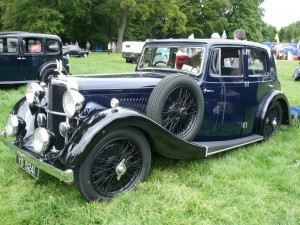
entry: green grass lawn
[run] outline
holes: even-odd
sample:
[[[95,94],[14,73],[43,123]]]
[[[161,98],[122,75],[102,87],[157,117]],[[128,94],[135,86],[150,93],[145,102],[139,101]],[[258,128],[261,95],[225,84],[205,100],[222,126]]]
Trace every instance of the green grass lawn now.
[[[300,158],[300,128],[284,126],[276,136],[268,141],[244,147],[201,160],[170,160],[154,154],[151,172],[146,182],[140,185],[136,190],[117,197],[111,202],[86,203],[83,199],[74,185],[68,185],[46,174],[42,174],[42,179],[36,181],[15,165],[15,155],[0,142],[0,224],[6,225],[25,224],[62,224],[67,225],[88,224],[110,224],[115,225],[128,224],[168,224],[172,225],[213,224],[300,224],[300,167],[297,163]],[[120,54],[92,53],[87,59],[79,58],[70,58],[71,74],[107,73],[128,72],[135,70],[136,64],[127,64]],[[294,81],[292,74],[297,62],[278,61],[277,66],[282,89],[287,95],[291,105],[300,105],[299,82]],[[0,88],[0,130],[4,130],[6,117],[17,100],[24,95],[25,86]]]

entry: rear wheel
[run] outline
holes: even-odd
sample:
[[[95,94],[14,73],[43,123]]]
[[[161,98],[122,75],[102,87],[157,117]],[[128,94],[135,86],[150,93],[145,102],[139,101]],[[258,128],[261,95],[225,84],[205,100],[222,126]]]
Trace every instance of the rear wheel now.
[[[75,175],[76,182],[79,189],[84,198],[89,201],[105,201],[110,200],[117,195],[135,188],[138,184],[146,179],[150,170],[151,156],[150,147],[145,137],[137,130],[127,128],[129,129],[122,129],[111,132],[106,136],[93,148],[91,152],[77,169]]]
[[[281,126],[282,122],[282,108],[279,102],[277,101],[273,103],[269,107],[267,111],[263,120],[262,128],[261,133],[264,137],[266,139],[267,139],[275,135],[279,130]]]

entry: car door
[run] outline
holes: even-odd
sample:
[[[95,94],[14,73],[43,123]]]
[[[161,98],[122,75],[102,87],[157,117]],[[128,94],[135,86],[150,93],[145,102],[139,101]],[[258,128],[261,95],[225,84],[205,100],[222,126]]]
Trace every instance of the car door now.
[[[0,83],[22,82],[23,80],[23,75],[21,71],[22,61],[22,55],[20,54],[19,41],[18,37],[1,37],[0,40]]]
[[[277,78],[277,74],[274,60],[273,56],[270,57],[268,52],[264,49],[256,47],[247,47],[246,54],[247,59],[246,64],[247,69],[246,78],[247,85],[246,92],[247,97],[245,101],[246,110],[245,117],[245,122],[247,126],[243,131],[243,133],[255,132],[256,129],[255,124],[255,118],[257,109],[263,98],[269,92],[274,89],[279,89],[279,83]]]
[[[22,41],[22,48],[23,52],[22,57],[22,72],[25,80],[34,80],[38,79],[38,73],[39,69],[44,62],[45,62],[44,45],[43,39],[39,37],[24,37]]]
[[[205,110],[203,123],[201,129],[201,135],[204,140],[226,140],[240,137],[244,125],[245,101],[245,85],[243,48],[238,46],[232,47],[220,46],[212,49],[208,62],[209,71],[207,69],[202,88],[204,98]]]

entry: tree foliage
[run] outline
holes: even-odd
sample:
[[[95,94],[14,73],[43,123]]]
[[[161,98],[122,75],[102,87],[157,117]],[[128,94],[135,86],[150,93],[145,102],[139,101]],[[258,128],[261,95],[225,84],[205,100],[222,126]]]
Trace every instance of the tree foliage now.
[[[77,41],[83,46],[88,40],[94,48],[97,43],[105,47],[108,42],[116,41],[119,51],[124,40],[141,40],[159,38],[170,38],[187,37],[193,33],[196,38],[209,38],[212,33],[217,32],[221,35],[225,29],[229,39],[232,38],[233,31],[238,28],[242,28],[246,30],[248,40],[260,42],[265,41],[273,41],[277,32],[275,27],[266,24],[262,21],[263,11],[260,7],[263,0],[249,0],[245,1],[235,0],[126,0],[55,0],[51,1],[47,0],[0,0],[0,28],[2,31],[7,30],[24,30],[34,32],[50,33],[59,35],[64,42]],[[298,22],[280,30],[279,34],[281,39],[287,41],[293,39],[300,39]]]

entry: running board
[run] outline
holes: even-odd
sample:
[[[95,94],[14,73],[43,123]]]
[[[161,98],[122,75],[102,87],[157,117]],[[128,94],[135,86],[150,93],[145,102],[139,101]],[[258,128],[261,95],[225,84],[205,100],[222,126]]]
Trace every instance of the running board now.
[[[232,149],[236,148],[253,143],[260,141],[264,139],[263,136],[257,135],[253,135],[242,138],[234,139],[226,141],[221,141],[201,142],[194,142],[194,144],[204,146],[206,146],[206,157],[214,154]]]

